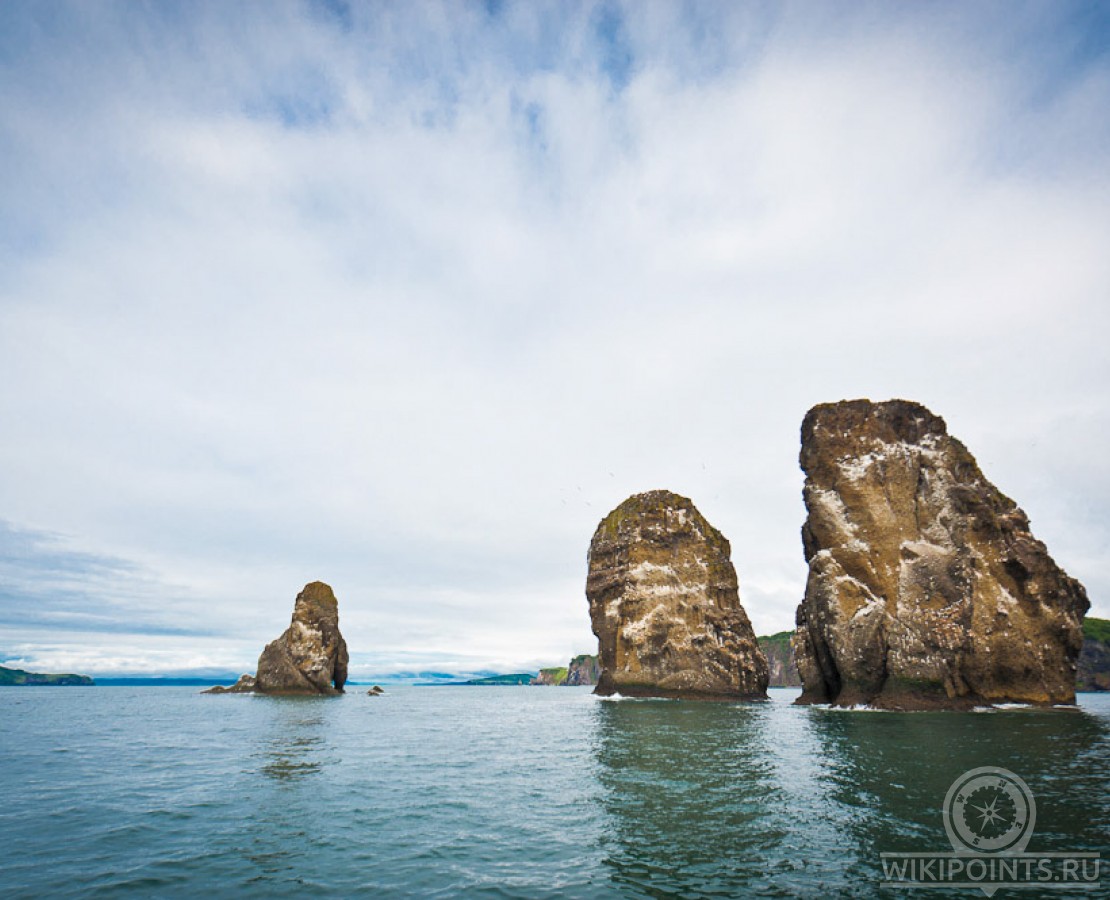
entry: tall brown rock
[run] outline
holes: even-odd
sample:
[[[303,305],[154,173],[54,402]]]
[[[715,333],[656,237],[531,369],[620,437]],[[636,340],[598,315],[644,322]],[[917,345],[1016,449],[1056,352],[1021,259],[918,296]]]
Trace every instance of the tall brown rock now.
[[[254,688],[258,692],[276,694],[340,694],[347,679],[348,653],[346,643],[339,630],[337,600],[330,586],[321,582],[314,582],[305,586],[296,599],[291,625],[279,638],[267,645],[260,656]]]
[[[769,668],[738,598],[737,580],[727,540],[707,522],[690,500],[667,491],[654,491],[631,496],[600,523],[590,544],[586,590],[593,629],[599,640],[600,675],[595,693],[704,699],[765,699]]]
[[[1083,587],[1061,570],[1030,531],[1027,515],[986,480],[968,449],[948,434],[944,421],[919,404],[898,400],[881,403],[858,400],[815,406],[802,425],[801,465],[806,475],[804,499],[809,514],[801,534],[809,573],[804,599],[798,609],[794,648],[805,691],[799,701],[900,708],[961,707],[990,702],[1073,703],[1077,657],[1082,645],[1081,619],[1089,604]]]

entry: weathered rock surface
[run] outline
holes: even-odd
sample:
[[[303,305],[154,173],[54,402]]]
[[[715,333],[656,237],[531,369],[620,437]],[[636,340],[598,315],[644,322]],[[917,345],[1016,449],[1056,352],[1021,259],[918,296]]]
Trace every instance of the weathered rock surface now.
[[[338,602],[330,586],[321,582],[313,582],[306,585],[297,597],[290,627],[277,639],[267,644],[259,658],[257,676],[245,674],[231,687],[217,686],[203,693],[329,694],[342,693],[348,672],[348,649],[338,627]]]
[[[593,686],[597,684],[600,674],[600,669],[597,656],[593,655],[580,655],[575,657],[569,662],[567,675],[563,685],[570,686]]]
[[[690,500],[667,491],[654,491],[631,496],[600,523],[590,543],[586,589],[593,631],[598,636],[600,675],[595,693],[704,699],[765,699],[769,668],[738,598],[737,580],[727,540],[707,522]]]
[[[797,687],[802,685],[795,661],[792,645],[793,632],[786,631],[767,636],[761,636],[756,639],[768,662],[770,687]]]
[[[280,637],[266,646],[259,658],[255,689],[261,693],[294,694],[340,694],[347,679],[348,649],[338,627],[338,602],[330,586],[321,582],[312,582],[306,586],[297,597],[290,626]]]
[[[893,708],[963,707],[992,702],[1073,703],[1077,660],[1082,644],[1081,620],[1089,604],[1083,587],[1063,572],[1031,533],[1025,513],[986,480],[968,449],[948,434],[944,421],[919,404],[898,400],[881,403],[859,400],[816,406],[806,415],[802,428],[801,466],[806,475],[804,498],[809,515],[801,533],[809,574],[804,600],[799,607],[794,648],[804,688],[800,702],[829,702],[841,705],[867,704]]]

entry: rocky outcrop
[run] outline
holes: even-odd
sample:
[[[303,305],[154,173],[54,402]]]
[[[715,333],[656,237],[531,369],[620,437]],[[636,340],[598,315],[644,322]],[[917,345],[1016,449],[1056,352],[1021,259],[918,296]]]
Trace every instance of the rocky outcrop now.
[[[338,604],[331,587],[321,582],[307,584],[297,597],[290,627],[276,640],[267,645],[259,658],[255,689],[262,693],[290,694],[294,693],[323,694],[341,693],[347,678],[348,650],[338,626]]]
[[[321,694],[328,695],[342,693],[347,678],[349,657],[346,643],[339,630],[337,600],[330,586],[321,582],[311,582],[298,594],[290,626],[280,637],[266,646],[259,658],[257,676],[244,675],[230,688],[214,688],[205,693]]]
[[[227,687],[217,685],[202,692],[203,693],[217,694],[234,693],[253,693],[256,688],[256,681],[255,677],[249,674],[243,674],[234,685]]]
[[[1025,513],[986,479],[969,451],[948,433],[944,421],[919,404],[897,400],[881,403],[859,400],[817,406],[806,415],[802,428],[801,466],[806,475],[804,498],[808,514],[801,536],[809,573],[804,599],[798,609],[794,648],[804,689],[800,702],[829,702],[840,705],[866,704],[892,708],[964,707],[992,702],[1071,703],[1074,699],[1077,660],[1082,644],[1081,619],[1089,604],[1083,587],[1063,572],[1031,533]]]
[[[667,491],[654,491],[631,496],[600,523],[590,544],[586,590],[593,631],[598,638],[600,674],[595,694],[703,699],[764,699],[768,678],[767,663],[740,602],[728,541],[706,521],[690,500]]]
[[[756,639],[768,662],[769,672],[769,687],[797,687],[802,685],[797,670],[792,645],[793,632],[785,631],[767,636],[761,636]]]
[[[600,671],[597,655],[577,655],[569,662],[566,679],[563,683],[567,686],[595,686],[598,682]]]
[[[1078,662],[1078,673],[1076,689],[1080,691],[1110,691],[1110,621],[1096,618],[1088,617],[1083,622],[1084,641]]]

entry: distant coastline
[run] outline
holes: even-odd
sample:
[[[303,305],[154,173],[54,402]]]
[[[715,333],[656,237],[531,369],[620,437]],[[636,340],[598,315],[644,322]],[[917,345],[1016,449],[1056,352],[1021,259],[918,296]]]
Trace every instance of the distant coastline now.
[[[19,669],[0,667],[0,686],[95,686],[94,680],[89,676],[74,674],[54,674],[34,673]]]

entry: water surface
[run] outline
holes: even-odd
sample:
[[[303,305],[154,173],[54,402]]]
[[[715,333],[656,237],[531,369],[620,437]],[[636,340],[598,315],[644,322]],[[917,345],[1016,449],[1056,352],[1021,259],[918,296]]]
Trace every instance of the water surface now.
[[[1006,710],[980,713],[882,713],[793,707],[794,690],[774,690],[772,703],[744,705],[598,700],[585,688],[481,687],[394,688],[376,699],[355,688],[344,697],[303,699],[200,695],[195,688],[9,688],[0,690],[0,896],[289,897],[318,892],[336,896],[598,897],[881,896],[880,851],[948,851],[939,808],[950,783],[962,772],[980,766],[1003,766],[1021,775],[1036,796],[1038,816],[1030,851],[1110,851],[1110,695],[1081,695],[1081,709],[1069,711]]]

